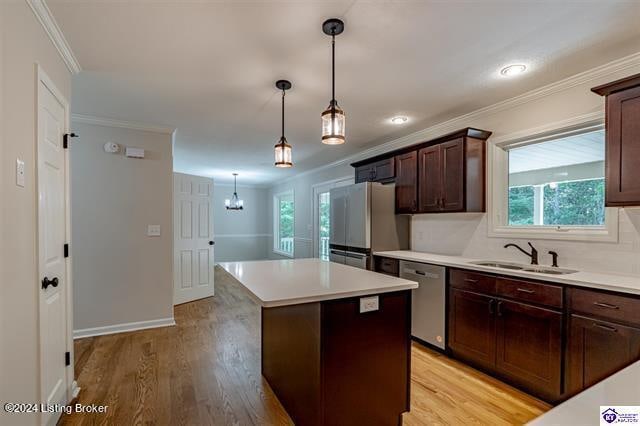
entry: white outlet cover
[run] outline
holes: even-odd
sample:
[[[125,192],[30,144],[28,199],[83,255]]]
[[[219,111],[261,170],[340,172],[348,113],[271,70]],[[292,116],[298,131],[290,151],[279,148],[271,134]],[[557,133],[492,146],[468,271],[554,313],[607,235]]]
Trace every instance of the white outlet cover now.
[[[368,296],[370,297],[366,297],[360,298],[360,313],[370,312],[379,310],[379,297],[377,296]]]
[[[104,144],[104,151],[108,153],[118,153],[120,149],[120,146],[117,144],[112,142],[108,142]]]
[[[20,187],[25,187],[25,165],[24,161],[18,158],[16,160],[16,185]]]

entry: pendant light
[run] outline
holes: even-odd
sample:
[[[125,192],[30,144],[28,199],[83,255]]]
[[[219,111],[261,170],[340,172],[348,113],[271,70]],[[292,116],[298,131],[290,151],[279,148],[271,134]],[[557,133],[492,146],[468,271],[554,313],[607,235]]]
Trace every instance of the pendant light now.
[[[225,199],[225,206],[227,210],[243,210],[243,200],[238,198],[237,191],[237,178],[238,174],[233,172],[234,180],[234,191],[233,195],[231,199]]]
[[[282,131],[280,140],[275,146],[275,166],[281,168],[288,168],[293,166],[292,159],[292,150],[291,145],[288,144],[284,134],[284,116],[285,112],[284,108],[285,96],[285,91],[290,89],[292,86],[291,82],[284,80],[278,80],[276,83],[276,87],[282,91]]]
[[[341,34],[344,30],[344,23],[339,19],[334,18],[324,21],[322,28],[324,33],[332,37],[332,98],[328,108],[322,114],[322,143],[330,145],[344,144],[345,140],[345,116],[344,111],[340,109],[335,98],[335,36]]]

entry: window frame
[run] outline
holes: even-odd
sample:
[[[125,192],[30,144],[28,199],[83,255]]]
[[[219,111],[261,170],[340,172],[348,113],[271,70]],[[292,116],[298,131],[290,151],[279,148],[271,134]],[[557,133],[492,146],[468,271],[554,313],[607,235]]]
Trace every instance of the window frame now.
[[[290,258],[294,258],[295,254],[295,202],[294,189],[283,191],[273,195],[273,248],[273,253]],[[291,253],[279,249],[280,235],[280,199],[285,196],[291,196],[293,203],[293,230],[294,234],[293,239],[292,249]]]
[[[560,138],[604,129],[604,117],[602,111],[572,120],[526,131],[503,136],[487,142],[488,190],[488,236],[498,238],[549,239],[553,240],[618,242],[618,215],[619,209],[615,207],[605,207],[605,222],[603,226],[508,225],[508,218],[509,179],[508,170],[508,153],[507,148],[513,148]]]

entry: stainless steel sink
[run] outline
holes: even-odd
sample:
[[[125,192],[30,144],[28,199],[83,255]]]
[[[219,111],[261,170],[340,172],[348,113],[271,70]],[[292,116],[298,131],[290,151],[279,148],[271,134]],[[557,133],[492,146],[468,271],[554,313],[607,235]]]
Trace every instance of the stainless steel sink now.
[[[475,265],[492,267],[501,269],[516,270],[545,274],[556,275],[563,275],[578,272],[577,270],[566,269],[562,268],[520,264],[488,260],[486,261],[478,261],[468,262]]]

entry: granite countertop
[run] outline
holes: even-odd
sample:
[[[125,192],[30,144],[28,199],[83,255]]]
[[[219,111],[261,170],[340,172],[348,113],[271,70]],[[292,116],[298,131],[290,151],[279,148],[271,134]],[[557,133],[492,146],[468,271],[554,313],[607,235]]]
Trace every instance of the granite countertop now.
[[[574,273],[559,275],[552,275],[541,273],[507,269],[478,265],[469,262],[482,260],[493,261],[500,261],[496,259],[475,259],[458,256],[452,256],[404,250],[400,251],[389,251],[373,252],[374,255],[444,266],[491,273],[509,276],[519,277],[596,289],[600,289],[633,294],[640,294],[640,276],[622,275],[579,271]]]
[[[282,306],[369,295],[418,288],[417,282],[385,275],[362,269],[317,259],[291,259],[281,260],[237,262],[220,263],[220,266],[236,278],[253,296],[256,301],[264,307]]]

